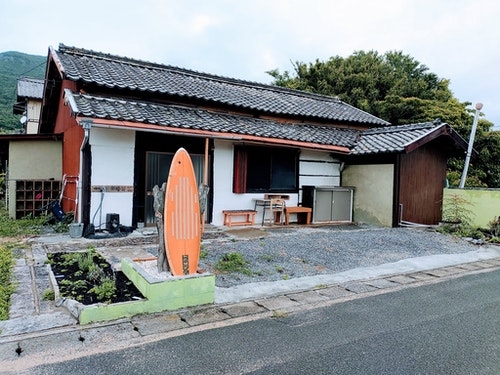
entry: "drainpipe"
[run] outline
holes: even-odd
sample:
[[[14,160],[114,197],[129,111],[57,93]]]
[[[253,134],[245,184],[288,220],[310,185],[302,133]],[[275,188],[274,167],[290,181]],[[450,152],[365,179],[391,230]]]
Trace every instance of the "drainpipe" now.
[[[460,183],[459,188],[462,189],[464,188],[465,182],[467,175],[469,165],[472,152],[475,135],[478,121],[479,113],[480,110],[482,109],[483,105],[482,103],[477,103],[475,106],[475,114],[472,128],[468,146],[463,172],[462,174]]]
[[[88,142],[89,138],[89,134],[93,123],[92,119],[82,119],[79,124],[84,130],[84,137],[80,149],[80,159],[79,174],[77,192],[77,205],[78,217],[75,213],[75,219],[77,222],[81,222],[81,202],[78,198],[82,196],[82,188],[83,166],[83,151]]]

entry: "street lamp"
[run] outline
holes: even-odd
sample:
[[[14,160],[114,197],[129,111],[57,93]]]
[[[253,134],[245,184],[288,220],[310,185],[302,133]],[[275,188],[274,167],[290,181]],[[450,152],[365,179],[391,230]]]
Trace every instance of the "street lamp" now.
[[[477,127],[477,124],[479,115],[479,111],[482,109],[483,105],[482,103],[477,103],[475,106],[475,114],[472,128],[468,146],[463,172],[462,174],[460,183],[459,188],[463,189],[465,184],[466,179],[471,156],[472,153],[474,140]]]

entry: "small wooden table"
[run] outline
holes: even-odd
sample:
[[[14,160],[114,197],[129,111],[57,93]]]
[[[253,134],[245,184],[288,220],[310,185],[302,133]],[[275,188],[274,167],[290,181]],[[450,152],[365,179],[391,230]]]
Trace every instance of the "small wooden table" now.
[[[298,221],[299,219],[299,214],[305,214],[306,218],[305,223],[310,225],[311,219],[312,208],[308,207],[296,206],[290,206],[292,207],[287,206],[286,208],[285,206],[285,225],[289,225],[289,222],[290,214],[297,214]]]

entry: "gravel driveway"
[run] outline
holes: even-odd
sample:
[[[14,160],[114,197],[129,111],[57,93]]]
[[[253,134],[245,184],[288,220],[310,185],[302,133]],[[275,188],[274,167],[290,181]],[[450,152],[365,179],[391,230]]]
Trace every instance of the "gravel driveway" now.
[[[202,248],[203,255],[200,261],[200,267],[216,274],[216,286],[227,287],[251,282],[272,281],[323,274],[331,274],[359,267],[373,266],[426,255],[461,253],[477,250],[477,246],[455,237],[438,233],[432,230],[407,228],[365,228],[354,226],[343,226],[305,227],[284,228],[276,227],[263,230],[256,228],[253,233],[254,238],[246,239],[239,235],[231,235],[231,231],[216,240],[205,239]],[[247,263],[249,275],[241,273],[216,273],[214,267],[224,254],[239,253]]]

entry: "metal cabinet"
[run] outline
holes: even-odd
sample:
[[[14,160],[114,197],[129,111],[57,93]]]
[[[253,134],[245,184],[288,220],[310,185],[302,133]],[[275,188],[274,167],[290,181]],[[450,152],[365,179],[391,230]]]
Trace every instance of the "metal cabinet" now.
[[[354,188],[350,187],[313,186],[302,186],[302,204],[303,206],[312,208],[312,222],[322,222],[343,221],[352,222],[353,200]]]

